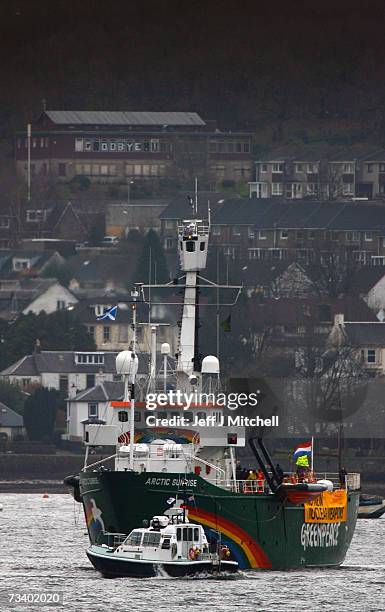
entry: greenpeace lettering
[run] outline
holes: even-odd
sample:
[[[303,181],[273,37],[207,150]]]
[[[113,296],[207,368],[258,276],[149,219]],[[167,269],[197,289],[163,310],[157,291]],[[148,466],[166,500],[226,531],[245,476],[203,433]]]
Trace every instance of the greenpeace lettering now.
[[[329,523],[346,522],[347,518],[347,495],[346,490],[324,491],[318,498],[311,502],[304,504],[305,523]]]
[[[161,486],[184,487],[182,486],[189,487],[197,487],[197,479],[177,478],[167,478],[161,477],[157,478],[155,477],[151,477],[146,480],[145,485],[152,486]]]
[[[311,524],[303,523],[301,530],[301,544],[304,550],[308,548],[326,548],[336,546],[338,545],[338,539],[340,524],[339,522],[335,523],[329,523],[317,525],[318,524]]]

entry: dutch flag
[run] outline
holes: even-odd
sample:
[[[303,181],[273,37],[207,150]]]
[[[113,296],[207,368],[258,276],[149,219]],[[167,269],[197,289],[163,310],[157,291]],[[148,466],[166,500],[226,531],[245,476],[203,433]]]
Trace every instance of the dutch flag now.
[[[103,315],[98,316],[97,319],[98,321],[107,320],[115,321],[117,314],[117,306],[113,306],[113,307],[107,309],[103,314]]]
[[[312,441],[309,441],[298,445],[295,449],[293,454],[293,458],[296,459],[300,456],[301,456],[305,455],[310,456],[312,452]]]

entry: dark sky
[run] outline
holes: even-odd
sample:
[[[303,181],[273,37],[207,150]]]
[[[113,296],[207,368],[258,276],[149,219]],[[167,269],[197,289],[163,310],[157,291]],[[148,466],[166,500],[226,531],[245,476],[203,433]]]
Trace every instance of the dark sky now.
[[[375,113],[380,123],[385,99],[385,2],[376,0],[363,2],[293,0],[268,2],[259,0],[218,1],[134,0],[65,0],[2,0],[0,8],[1,52],[0,122],[4,133],[40,110],[42,98],[47,98],[48,108],[100,108],[142,110],[195,110],[208,118],[218,118],[222,123],[253,126],[262,121],[289,121],[292,117],[370,122]]]

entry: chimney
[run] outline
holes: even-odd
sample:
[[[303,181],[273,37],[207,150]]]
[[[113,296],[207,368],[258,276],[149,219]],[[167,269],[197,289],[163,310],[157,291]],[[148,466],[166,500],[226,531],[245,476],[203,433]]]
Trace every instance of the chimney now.
[[[334,325],[337,326],[344,326],[344,314],[335,314],[334,319]]]

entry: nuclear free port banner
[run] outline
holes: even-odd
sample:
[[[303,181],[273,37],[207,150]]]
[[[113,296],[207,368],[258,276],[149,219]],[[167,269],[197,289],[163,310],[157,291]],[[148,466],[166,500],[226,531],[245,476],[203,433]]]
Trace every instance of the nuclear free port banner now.
[[[342,489],[330,492],[328,491],[322,493],[320,497],[309,503],[304,503],[305,523],[322,523],[345,522],[347,518],[347,491]]]

